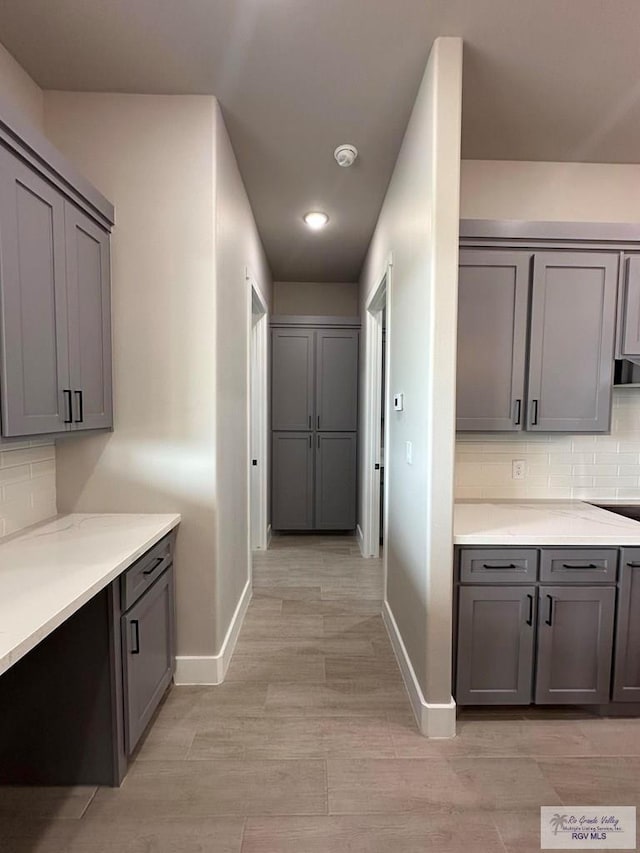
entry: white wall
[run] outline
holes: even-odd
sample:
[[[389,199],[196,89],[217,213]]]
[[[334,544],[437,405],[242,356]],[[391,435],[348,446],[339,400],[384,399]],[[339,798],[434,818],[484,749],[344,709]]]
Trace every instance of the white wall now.
[[[451,694],[452,520],[454,449],[455,363],[462,58],[462,40],[442,37],[434,43],[365,264],[361,281],[363,328],[366,320],[366,305],[384,273],[389,255],[394,254],[387,330],[390,366],[389,393],[404,392],[404,412],[391,412],[387,455],[388,505],[386,604],[392,613],[414,677],[412,700],[424,734],[450,735],[455,730],[455,712]],[[413,446],[413,465],[405,462],[405,444],[409,440]],[[362,383],[362,414],[368,407],[366,383]],[[365,361],[370,349],[364,334],[363,349]],[[364,421],[360,434],[368,440]],[[360,523],[365,523],[361,506]]]
[[[216,650],[216,536],[218,493],[216,486],[216,304],[214,250],[215,139],[216,109],[214,98],[201,96],[162,96],[50,92],[45,93],[45,128],[53,143],[115,204],[116,224],[112,238],[112,282],[114,433],[61,442],[58,447],[58,498],[60,511],[153,512],[177,511],[183,514],[177,549],[177,638],[179,655],[213,655]]]
[[[55,446],[52,440],[2,442],[0,456],[0,536],[14,533],[25,527],[56,515],[56,484],[55,480],[56,460]],[[43,131],[43,94],[41,89],[4,48],[0,44],[0,98],[23,117],[25,121]]]
[[[354,317],[359,315],[359,286],[357,282],[349,283],[289,282],[274,282],[274,298],[273,313],[279,315],[341,316]]]
[[[250,576],[249,525],[249,449],[248,378],[250,286],[245,279],[245,268],[249,271],[268,307],[271,303],[272,293],[271,276],[247,196],[220,110],[216,104],[216,201],[215,212],[216,226],[217,336],[216,481],[219,498],[217,520],[216,649],[220,649],[234,612]]]
[[[640,485],[640,393],[632,390],[614,391],[612,433],[605,436],[532,434],[460,434],[457,441],[456,494],[457,498],[583,498],[596,499],[638,497]],[[468,218],[619,222],[640,223],[640,166],[634,165],[492,161],[463,161],[461,175],[461,217]],[[511,462],[514,458],[526,460],[528,477],[523,481],[512,481]]]

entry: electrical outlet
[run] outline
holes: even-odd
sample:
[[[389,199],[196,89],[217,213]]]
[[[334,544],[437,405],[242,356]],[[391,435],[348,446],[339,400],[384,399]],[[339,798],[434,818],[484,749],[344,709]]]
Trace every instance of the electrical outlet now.
[[[524,480],[526,477],[526,460],[512,460],[512,480]]]

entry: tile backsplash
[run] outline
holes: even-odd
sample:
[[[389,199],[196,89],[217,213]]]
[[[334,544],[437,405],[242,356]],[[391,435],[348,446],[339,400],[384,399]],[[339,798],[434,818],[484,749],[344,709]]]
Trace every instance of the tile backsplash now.
[[[460,499],[483,498],[575,499],[640,498],[640,390],[614,390],[611,435],[574,435],[529,433],[507,434],[484,434],[466,433],[458,434],[456,445],[456,497]],[[522,480],[512,480],[512,461],[516,459],[525,461],[526,477]]]
[[[49,441],[24,441],[26,442],[0,444],[0,536],[8,535],[37,522],[50,518],[56,514],[56,494],[55,445]]]

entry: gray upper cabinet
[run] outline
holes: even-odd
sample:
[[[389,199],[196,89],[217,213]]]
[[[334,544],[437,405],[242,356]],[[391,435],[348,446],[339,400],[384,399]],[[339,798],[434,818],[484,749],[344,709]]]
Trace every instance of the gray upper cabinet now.
[[[640,358],[640,255],[631,254],[624,259],[624,293],[622,297],[622,319],[621,352],[622,357]]]
[[[71,401],[68,354],[64,203],[63,197],[46,181],[0,146],[0,270],[2,309],[2,433],[6,436],[23,436],[61,432],[68,428]]]
[[[322,431],[353,431],[357,430],[358,374],[358,356],[359,334],[357,330],[348,329],[316,330],[316,396],[317,406],[315,427]]]
[[[541,704],[601,704],[609,701],[612,661],[615,596],[615,587],[541,586],[539,590],[538,625],[538,649],[536,673],[535,702]]]
[[[640,617],[640,549],[625,549],[622,553],[615,650],[613,696],[614,701],[633,702],[640,702]]]
[[[274,530],[307,530],[313,528],[314,491],[313,487],[314,471],[314,437],[312,433],[296,432],[274,432],[272,444],[272,526]]]
[[[534,255],[528,388],[527,429],[540,431],[592,432],[607,431],[610,425],[611,395],[614,350],[618,257],[617,253],[565,252],[539,252]]]
[[[356,433],[318,433],[316,440],[315,486],[316,490],[315,511],[315,529],[352,530],[356,525],[356,479],[357,461],[356,457],[357,443]]]
[[[532,697],[533,664],[534,656],[536,592],[535,586],[468,586],[459,588],[459,605],[456,701],[462,705],[503,704],[530,704]]]
[[[315,334],[313,330],[293,328],[289,329],[273,329],[272,334],[272,429],[289,431],[308,430],[313,428],[315,416],[314,397],[314,352]]]
[[[518,431],[524,422],[524,392],[527,337],[530,252],[463,250],[460,254],[459,277],[457,377],[457,429],[472,431]]]
[[[70,373],[73,409],[73,427],[79,429],[107,428],[112,425],[111,354],[109,234],[71,203],[65,203],[65,210],[69,324]]]

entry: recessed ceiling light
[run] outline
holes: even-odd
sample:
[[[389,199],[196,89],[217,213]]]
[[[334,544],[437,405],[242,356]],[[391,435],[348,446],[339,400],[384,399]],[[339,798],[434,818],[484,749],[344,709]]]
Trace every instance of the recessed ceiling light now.
[[[319,230],[323,228],[327,225],[329,218],[326,213],[319,211],[310,211],[303,216],[304,220],[308,227],[314,230]]]

